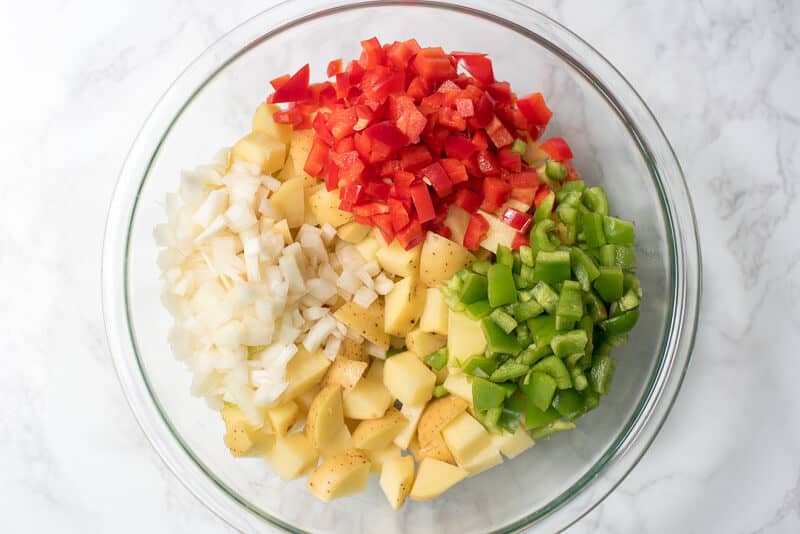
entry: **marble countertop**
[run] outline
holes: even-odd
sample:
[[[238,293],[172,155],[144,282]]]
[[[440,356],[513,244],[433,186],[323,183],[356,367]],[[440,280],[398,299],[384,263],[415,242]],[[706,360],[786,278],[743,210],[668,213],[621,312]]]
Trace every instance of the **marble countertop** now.
[[[133,137],[161,93],[187,63],[224,32],[272,3],[266,0],[197,1],[175,0],[46,0],[35,5],[11,2],[0,19],[0,57],[6,74],[1,92],[0,151],[4,165],[0,203],[0,350],[4,363],[0,378],[0,526],[3,532],[221,533],[230,531],[171,475],[148,444],[125,403],[106,346],[100,302],[99,265],[104,219],[117,172]],[[535,5],[584,37],[620,69],[654,110],[683,164],[697,212],[705,273],[701,319],[693,361],[672,415],[643,461],[605,502],[571,529],[569,533],[787,533],[800,531],[800,361],[796,343],[800,343],[800,190],[800,2],[708,0],[701,2],[545,0]]]

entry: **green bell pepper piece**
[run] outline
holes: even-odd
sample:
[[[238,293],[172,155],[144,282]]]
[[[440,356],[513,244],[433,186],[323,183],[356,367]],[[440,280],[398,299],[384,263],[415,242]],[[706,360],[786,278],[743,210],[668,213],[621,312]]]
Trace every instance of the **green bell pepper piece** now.
[[[558,162],[551,160],[547,160],[545,168],[545,172],[548,178],[552,180],[560,182],[564,180],[568,174],[568,170],[565,166]]]
[[[450,309],[456,312],[463,312],[465,309],[465,305],[461,301],[457,290],[454,290],[448,287],[441,287],[440,290],[442,294],[444,301]]]
[[[596,392],[589,388],[582,391],[583,403],[583,412],[585,413],[590,411],[594,409],[599,405],[600,399],[599,395]]]
[[[515,284],[518,289],[524,289],[532,287],[535,283],[535,273],[534,268],[526,265],[522,265],[519,271],[519,274],[514,274],[514,278]]]
[[[593,391],[600,395],[607,395],[617,363],[616,360],[609,355],[603,355],[595,359],[589,374],[589,381]]]
[[[575,424],[569,421],[563,421],[557,420],[539,428],[533,429],[530,433],[532,439],[537,440],[543,439],[557,433],[574,429],[576,428]]]
[[[504,382],[518,378],[526,375],[529,370],[529,367],[513,360],[508,360],[493,372],[490,378],[492,382]]]
[[[510,334],[517,326],[517,321],[510,315],[500,308],[497,308],[493,310],[489,316],[506,334]]]
[[[505,391],[505,396],[507,400],[514,395],[518,390],[518,385],[514,382],[503,382],[497,384],[502,387]]]
[[[545,410],[541,410],[534,405],[532,401],[528,399],[526,404],[525,415],[525,425],[527,429],[537,429],[549,424],[560,419],[561,415],[556,410],[551,407]]]
[[[553,284],[569,279],[571,271],[569,251],[561,250],[551,252],[541,251],[537,253],[535,268],[535,276],[536,280],[542,281]]]
[[[482,319],[490,314],[492,310],[492,308],[488,301],[489,300],[480,300],[467,305],[466,306],[466,312],[467,316],[474,320]]]
[[[541,345],[537,344],[529,347],[521,352],[519,358],[520,362],[526,365],[532,365],[543,358],[552,354],[552,350],[549,344],[543,344]]]
[[[552,242],[550,235],[556,228],[556,224],[553,220],[548,218],[536,223],[533,230],[530,235],[530,241],[532,250],[539,251],[553,251],[557,250],[557,243]]]
[[[608,316],[607,308],[599,296],[593,291],[585,292],[582,295],[585,308],[588,315],[595,323],[606,319]]]
[[[477,260],[470,265],[470,269],[474,272],[481,275],[486,275],[488,271],[492,264],[492,262],[485,260]]]
[[[579,394],[573,389],[566,389],[557,392],[553,400],[553,406],[560,415],[571,420],[575,419],[581,415],[583,406],[583,400]]]
[[[573,384],[575,390],[579,392],[585,390],[588,386],[588,380],[582,369],[578,367],[573,367],[570,371]]]
[[[585,349],[585,354],[591,355],[593,350],[594,336],[594,323],[592,319],[589,315],[584,315],[579,322],[578,327],[584,330],[586,334],[587,338],[587,343]]]
[[[599,325],[604,331],[610,334],[624,334],[630,331],[635,325],[639,317],[639,309],[631,309],[633,310],[626,311],[615,317],[610,318],[600,322]]]
[[[498,366],[497,360],[481,356],[475,355],[468,358],[466,362],[462,365],[462,369],[465,374],[478,377],[489,378],[494,371]]]
[[[519,354],[522,348],[517,338],[503,331],[489,316],[481,320],[482,329],[487,343],[487,350],[492,353],[499,353],[515,355]]]
[[[559,206],[568,206],[575,209],[577,215],[578,208],[581,204],[581,192],[565,190],[563,188],[556,193],[556,199]],[[558,214],[558,208],[557,211]]]
[[[444,368],[448,361],[449,355],[447,347],[442,348],[433,352],[425,357],[424,362],[432,368],[438,371]]]
[[[477,301],[487,299],[488,291],[488,284],[487,277],[472,272],[468,272],[463,279],[461,288],[459,292],[459,298],[464,304],[468,305]]]
[[[610,267],[618,267],[622,269],[635,269],[636,265],[636,258],[635,249],[631,246],[608,244],[599,249],[600,260],[602,265]]]
[[[577,225],[579,213],[577,209],[569,205],[565,204],[561,204],[557,207],[556,212],[561,222],[562,222],[568,226],[573,226]]]
[[[609,206],[607,196],[603,188],[599,187],[592,187],[583,192],[582,200],[584,205],[591,211],[601,215],[608,215],[609,211]]]
[[[621,269],[617,267],[600,267],[600,274],[594,282],[593,287],[606,303],[610,303],[617,300],[623,296],[623,273]]]
[[[526,323],[520,323],[517,327],[515,332],[521,347],[527,347],[534,342]]]
[[[433,397],[436,398],[440,398],[445,396],[449,394],[449,392],[443,385],[439,384],[440,385],[435,386],[433,390]]]
[[[641,298],[642,292],[640,282],[638,277],[634,274],[629,272],[625,272],[623,279],[623,289],[626,291],[631,290],[635,291]]]
[[[473,407],[478,412],[500,407],[505,399],[505,389],[500,386],[480,377],[474,377],[472,382]]]
[[[554,378],[547,374],[539,372],[531,372],[521,384],[520,389],[535,406],[543,412],[547,410],[551,404],[557,388],[557,384]]]
[[[512,271],[509,266],[501,264],[496,264],[491,266],[487,274],[488,282],[488,299],[491,306],[496,307],[516,302],[517,298],[517,290],[515,286]]]
[[[509,267],[513,267],[514,261],[514,256],[511,249],[501,244],[499,244],[496,251],[496,263],[508,266]]]
[[[573,281],[565,281],[562,287],[556,309],[556,330],[564,330],[572,328],[577,321],[582,317],[584,310],[580,285]],[[576,288],[573,284],[577,285]]]
[[[522,245],[519,249],[519,253],[522,264],[530,267],[534,266],[535,257],[533,253],[533,249],[531,247]]]
[[[619,308],[622,312],[638,308],[640,301],[640,297],[636,292],[632,290],[627,290],[623,295],[618,302]]]
[[[570,191],[570,192],[574,191],[581,192],[585,191],[586,187],[585,181],[581,180],[577,180],[573,181],[565,182],[562,187],[561,191]]]
[[[577,279],[581,283],[581,288],[585,291],[589,291],[591,287],[591,283],[598,277],[600,272],[598,267],[592,258],[583,250],[577,247],[570,247],[570,253],[571,267]]]
[[[527,143],[519,139],[515,139],[510,148],[511,152],[522,155],[526,153],[527,147]]]
[[[515,319],[519,323],[526,321],[543,313],[544,309],[537,300],[530,300],[523,302],[519,302],[515,304],[513,310]]]
[[[552,213],[553,208],[555,201],[555,195],[553,191],[549,191],[551,192],[544,198],[540,204],[536,209],[534,213],[534,222],[537,223],[546,219],[549,219]]]
[[[612,349],[612,345],[606,341],[602,341],[599,345],[596,346],[594,351],[592,354],[592,362],[596,361],[599,358],[603,356],[610,356]]]
[[[603,340],[607,343],[612,347],[617,347],[627,343],[628,339],[628,334],[623,334],[621,335],[605,335]]]
[[[555,355],[562,358],[572,354],[584,352],[588,341],[586,333],[583,329],[576,329],[563,334],[558,334],[553,337],[550,344]]]
[[[606,244],[606,239],[603,228],[603,216],[598,213],[590,212],[584,214],[582,218],[584,240],[589,247],[599,247]]]
[[[552,315],[555,314],[559,296],[547,283],[542,281],[537,283],[537,285],[533,287],[531,292],[534,299],[547,313]]]
[[[527,324],[535,340],[537,346],[547,345],[549,347],[551,341],[556,334],[555,321],[555,317],[548,315],[536,317],[527,321]]]
[[[511,397],[507,398],[503,405],[502,413],[500,416],[498,423],[500,427],[511,433],[514,433],[520,425],[522,416],[525,412],[526,399],[520,395],[512,395]]]
[[[634,243],[634,226],[632,222],[605,215],[603,218],[603,230],[607,243],[632,246]]]
[[[549,356],[536,363],[531,369],[536,372],[541,372],[549,375],[555,379],[559,389],[566,389],[572,387],[572,384],[569,371],[561,359],[556,356]]]

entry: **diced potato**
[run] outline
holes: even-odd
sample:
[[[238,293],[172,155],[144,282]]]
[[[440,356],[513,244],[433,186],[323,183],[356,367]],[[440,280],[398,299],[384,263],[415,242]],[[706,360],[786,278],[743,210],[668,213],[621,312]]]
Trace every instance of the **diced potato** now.
[[[278,437],[273,447],[266,455],[267,460],[272,468],[282,479],[287,480],[295,479],[304,474],[318,462],[318,453],[304,433],[293,433],[283,437]]]
[[[455,461],[450,451],[441,435],[438,435],[425,445],[421,445],[418,453],[420,460],[423,458],[430,458],[446,462],[455,465]]]
[[[377,451],[365,450],[372,463],[371,472],[376,473],[381,472],[383,465],[387,462],[396,458],[400,458],[402,451],[398,446],[392,444],[385,448]]]
[[[352,437],[349,429],[344,424],[338,433],[320,446],[319,451],[321,457],[325,460],[346,450],[353,448]]]
[[[319,386],[315,386],[310,389],[302,394],[296,397],[295,399],[301,414],[304,419],[307,414],[311,404],[319,392],[321,388]]]
[[[371,359],[369,355],[367,354],[363,343],[359,343],[345,336],[342,341],[337,357],[361,362],[369,363]]]
[[[385,333],[397,336],[404,336],[416,326],[425,304],[425,286],[419,283],[415,277],[408,277],[397,282],[385,298],[385,312],[383,329]]]
[[[284,238],[284,244],[288,245],[292,244],[293,240],[290,229],[288,223],[284,218],[273,224],[273,225],[270,229],[270,231],[279,235]]]
[[[287,124],[280,124],[275,122],[273,117],[275,112],[281,109],[275,104],[261,103],[255,111],[252,121],[252,131],[263,133],[285,144],[289,144],[292,134],[292,127]]]
[[[420,453],[421,446],[418,439],[415,436],[411,441],[406,452],[410,452],[416,462],[420,462],[423,458]]]
[[[267,415],[271,423],[272,427],[278,435],[285,436],[291,426],[296,420],[300,412],[298,405],[294,400],[289,402],[276,406],[267,409]]]
[[[279,170],[283,167],[286,156],[286,144],[260,132],[251,132],[243,137],[232,146],[230,156],[233,161],[242,161],[253,164],[259,167],[260,171],[265,174],[271,174]]]
[[[389,246],[383,246],[377,250],[376,255],[378,261],[383,269],[392,274],[402,277],[418,277],[419,273],[420,257],[422,247],[418,245],[409,250],[405,250],[395,239]]]
[[[387,359],[384,367],[383,382],[392,395],[405,405],[420,405],[425,403],[431,398],[436,379],[435,375],[414,353],[404,352]]]
[[[403,449],[407,449],[409,446],[412,440],[416,435],[418,424],[425,407],[425,405],[416,405],[404,404],[401,408],[401,412],[409,422],[402,432],[395,437],[394,444]]]
[[[448,210],[448,214],[443,224],[451,230],[451,240],[457,243],[463,243],[464,236],[471,217],[471,214],[453,203]]]
[[[407,349],[413,352],[419,357],[423,358],[446,345],[447,340],[444,336],[422,331],[419,327],[408,333],[405,337],[405,342]]]
[[[337,233],[340,239],[353,244],[357,244],[366,239],[372,227],[355,222],[349,222],[337,228]]]
[[[472,392],[472,386],[465,374],[461,373],[450,373],[444,382],[444,387],[452,394],[466,400],[470,409],[473,403]]]
[[[462,245],[433,232],[428,232],[422,247],[420,261],[420,280],[429,287],[436,287],[444,283],[454,275],[457,271],[466,266],[474,260],[473,255]]]
[[[402,506],[412,487],[414,479],[414,461],[409,455],[391,460],[385,463],[381,472],[380,481],[380,486],[393,509],[397,510]]]
[[[366,486],[370,470],[370,460],[364,452],[357,449],[349,449],[327,459],[313,471],[308,480],[307,486],[314,495],[324,502],[329,502],[334,499],[343,497],[363,491]]]
[[[318,449],[322,449],[324,444],[331,442],[344,428],[344,421],[342,397],[342,388],[338,385],[329,385],[322,388],[310,406],[305,427],[305,431],[311,442]]]
[[[355,245],[356,248],[359,252],[366,262],[377,261],[377,252],[381,246],[376,238],[374,237],[368,237],[362,240]]]
[[[514,434],[506,433],[492,435],[492,442],[494,447],[498,449],[505,456],[510,459],[515,457],[534,445],[534,441],[525,429],[520,425]]]
[[[382,418],[393,402],[393,397],[384,385],[382,377],[383,369],[381,360],[375,360],[372,365],[366,377],[358,382],[352,390],[345,392],[343,396],[344,408],[344,415],[349,418],[362,420]]]
[[[303,170],[313,142],[314,131],[310,129],[308,130],[297,130],[292,133],[286,164],[284,168],[277,178],[283,181],[298,178],[302,180],[305,187],[310,187],[318,183],[317,178],[311,176]]]
[[[369,341],[385,349],[389,349],[390,339],[389,335],[384,329],[384,305],[381,299],[377,299],[366,309],[363,308],[351,301],[344,304],[334,313],[334,317],[341,322],[358,333]]]
[[[425,332],[440,334],[446,336],[448,333],[449,309],[443,298],[441,291],[435,287],[429,287],[426,291],[425,305],[422,313],[420,319],[419,329]]]
[[[327,223],[336,228],[353,221],[353,214],[339,209],[340,199],[338,190],[328,191],[324,187],[309,196],[309,202],[311,209],[320,225]]]
[[[360,449],[377,450],[384,449],[390,445],[394,439],[408,424],[408,420],[396,409],[390,408],[382,418],[361,421],[353,434],[353,446]]]
[[[274,445],[275,436],[267,420],[262,428],[253,427],[237,406],[227,403],[221,410],[221,415],[226,428],[226,433],[224,437],[224,442],[234,456],[261,456]]]
[[[470,474],[469,476],[473,476],[502,463],[502,458],[499,451],[493,445],[490,440],[488,445],[483,449],[479,451],[467,461],[459,466],[467,470]]]
[[[517,231],[508,225],[504,223],[496,216],[479,209],[478,213],[485,217],[489,225],[489,227],[486,238],[481,243],[481,247],[490,252],[495,253],[499,244],[510,248]]]
[[[323,183],[316,186],[304,189],[304,203],[303,224],[307,224],[313,226],[317,226],[318,222],[317,218],[312,208],[311,201],[311,197],[316,190],[325,188]]]
[[[466,411],[468,406],[467,402],[463,399],[454,395],[449,395],[439,399],[435,399],[428,404],[420,420],[418,428],[418,434],[420,442],[423,446],[441,437],[441,430],[457,417]]]
[[[491,445],[491,437],[482,425],[474,418],[466,413],[462,413],[454,419],[440,431],[459,467],[467,464],[479,453]]]
[[[342,357],[337,357],[331,365],[328,370],[322,381],[322,385],[325,386],[333,384],[341,386],[345,390],[351,390],[362,377],[368,366],[367,362],[352,360]]]
[[[424,458],[420,463],[414,483],[409,496],[411,499],[420,501],[432,499],[440,495],[453,486],[464,479],[469,474],[466,470],[448,463],[430,458]]]
[[[280,212],[287,222],[289,228],[299,228],[304,223],[304,193],[302,180],[297,179],[285,181],[276,192],[270,197],[273,207]]]
[[[471,356],[478,354],[483,354],[486,347],[486,342],[480,322],[472,319],[461,313],[450,311],[448,317],[448,331],[458,334],[449,336],[447,343],[449,356],[448,365],[451,367],[460,367],[459,362],[464,362]]]
[[[322,351],[316,351],[312,353],[307,352],[302,345],[298,345],[298,352],[288,363],[286,367],[286,376],[287,388],[277,400],[276,405],[288,402],[292,400],[313,388],[318,384],[330,365],[332,363],[327,358]]]
[[[540,144],[539,142],[528,140],[526,146],[526,151],[523,157],[524,160],[529,166],[534,167],[544,164],[549,157],[548,153],[539,148]]]

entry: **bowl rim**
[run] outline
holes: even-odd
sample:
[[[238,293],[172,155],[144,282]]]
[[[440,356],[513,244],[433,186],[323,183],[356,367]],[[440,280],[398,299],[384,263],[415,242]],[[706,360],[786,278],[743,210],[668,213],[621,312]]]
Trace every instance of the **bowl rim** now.
[[[244,531],[259,524],[259,518],[288,531],[303,532],[257,508],[226,486],[202,463],[174,429],[151,388],[138,356],[134,327],[128,319],[128,247],[131,229],[140,191],[168,133],[191,101],[218,73],[252,47],[275,34],[308,21],[344,11],[374,7],[405,6],[444,9],[481,17],[525,36],[557,55],[597,89],[617,114],[637,144],[661,196],[672,247],[672,310],[658,362],[637,408],[613,443],[585,474],[543,507],[495,531],[512,533],[535,523],[547,530],[563,530],[578,521],[606,498],[638,463],[662,427],[674,403],[689,364],[697,327],[702,289],[702,270],[696,219],[683,172],[671,146],[654,115],[623,75],[593,47],[552,18],[516,0],[494,0],[489,13],[480,0],[424,0],[412,3],[400,0],[350,2],[346,0],[309,0],[303,3],[287,0],[258,13],[222,36],[182,71],[153,108],[130,148],[117,180],[107,218],[102,255],[102,303],[107,339],[116,372],[132,412],[154,449],[181,483],[220,518],[237,530]],[[556,36],[548,38],[502,16],[520,12],[535,26],[543,25]],[[607,88],[612,81],[617,86],[614,94]],[[160,418],[149,417],[156,410]],[[672,180],[661,180],[662,173]]]

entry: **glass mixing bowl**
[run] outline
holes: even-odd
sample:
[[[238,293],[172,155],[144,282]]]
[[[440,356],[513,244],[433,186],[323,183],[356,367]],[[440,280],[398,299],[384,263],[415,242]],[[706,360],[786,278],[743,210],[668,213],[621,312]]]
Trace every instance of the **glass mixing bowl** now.
[[[360,2],[310,0],[280,4],[249,20],[215,43],[176,80],[155,108],[132,147],[117,184],[107,224],[103,264],[104,309],[109,343],[119,378],[136,418],[164,461],[189,490],[232,526],[244,532],[266,532],[278,527],[291,531],[332,532],[509,532],[532,526],[550,532],[566,528],[600,502],[630,471],[650,445],[673,404],[688,364],[696,326],[700,291],[700,257],[691,202],[675,155],[651,112],[618,71],[584,41],[544,15],[511,0],[441,2]],[[262,459],[233,459],[222,442],[223,426],[218,414],[190,394],[190,373],[172,356],[166,337],[172,320],[160,302],[161,285],[153,227],[165,219],[163,197],[178,188],[181,169],[209,161],[216,152],[249,130],[250,114],[268,91],[268,80],[310,62],[314,78],[321,79],[329,59],[358,57],[359,41],[374,35],[384,42],[414,37],[424,45],[490,53],[497,78],[509,80],[519,94],[541,90],[555,114],[548,133],[568,138],[576,155],[575,165],[589,182],[605,186],[613,211],[636,222],[639,271],[644,291],[641,318],[628,343],[616,353],[619,363],[612,390],[597,409],[579,421],[577,430],[551,437],[516,459],[463,482],[434,502],[410,502],[397,514],[387,504],[373,476],[365,493],[325,505],[307,491],[303,480],[286,483],[275,477]]]

